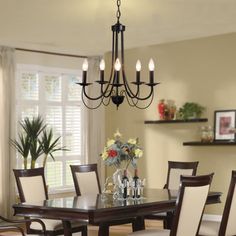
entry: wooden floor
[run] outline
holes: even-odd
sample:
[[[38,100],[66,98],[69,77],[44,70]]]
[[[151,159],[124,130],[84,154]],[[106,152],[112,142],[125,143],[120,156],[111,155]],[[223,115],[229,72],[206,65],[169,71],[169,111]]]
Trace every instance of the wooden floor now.
[[[116,226],[110,227],[110,236],[125,236],[129,233],[132,232],[132,228],[130,224],[128,224],[126,225]],[[146,228],[162,228],[162,223],[158,221],[152,220],[145,221]],[[98,227],[94,226],[89,226],[88,229],[89,231],[88,236],[97,236],[98,234]],[[13,233],[1,233],[0,231],[0,236],[19,236],[20,234],[12,232]],[[76,233],[78,234],[73,234],[73,236],[80,236],[80,233]]]

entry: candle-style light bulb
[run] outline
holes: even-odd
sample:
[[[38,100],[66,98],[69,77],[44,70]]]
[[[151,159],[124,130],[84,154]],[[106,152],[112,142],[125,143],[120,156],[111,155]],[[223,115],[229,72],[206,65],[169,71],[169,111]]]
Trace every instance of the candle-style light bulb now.
[[[137,60],[136,65],[136,71],[141,71],[141,64],[140,60]]]
[[[88,69],[88,60],[86,58],[83,63],[82,68],[83,71],[87,71]]]
[[[119,58],[117,58],[115,62],[115,65],[114,66],[116,71],[120,71],[121,67],[121,64]]]
[[[100,70],[103,71],[105,70],[105,62],[103,58],[100,62]]]
[[[139,85],[140,85],[140,78],[141,64],[140,60],[137,60],[136,65],[136,84]]]
[[[149,69],[150,71],[154,71],[155,67],[153,59],[151,58],[149,62]]]

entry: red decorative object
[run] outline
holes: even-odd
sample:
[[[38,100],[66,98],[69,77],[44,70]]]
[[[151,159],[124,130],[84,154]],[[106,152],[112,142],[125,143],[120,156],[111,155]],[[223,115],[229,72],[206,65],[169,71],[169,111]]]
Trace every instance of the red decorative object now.
[[[165,116],[165,106],[164,99],[161,99],[158,105],[158,110],[160,118],[160,120],[164,120]]]

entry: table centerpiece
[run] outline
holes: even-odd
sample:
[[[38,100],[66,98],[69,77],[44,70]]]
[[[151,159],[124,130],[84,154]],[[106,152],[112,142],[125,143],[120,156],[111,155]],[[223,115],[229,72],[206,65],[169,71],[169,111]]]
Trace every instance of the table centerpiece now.
[[[141,147],[139,145],[139,139],[137,138],[131,138],[126,141],[127,142],[122,141],[121,137],[122,137],[121,133],[117,130],[114,134],[114,138],[112,139],[108,139],[108,140],[101,155],[102,158],[105,164],[109,166],[114,166],[116,169],[112,177],[113,187],[114,185],[114,193],[118,191],[119,187],[120,182],[121,183],[123,176],[127,175],[128,179],[132,178],[131,174],[129,173],[128,168],[130,165],[135,169],[137,169],[137,160],[143,156],[143,151]],[[106,181],[106,185],[109,180],[111,177],[108,177]],[[105,185],[105,190],[106,190],[106,186]]]

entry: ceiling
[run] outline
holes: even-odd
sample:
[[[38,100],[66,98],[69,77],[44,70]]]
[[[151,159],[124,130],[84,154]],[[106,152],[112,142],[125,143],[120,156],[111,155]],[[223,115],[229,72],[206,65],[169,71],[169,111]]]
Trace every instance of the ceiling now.
[[[116,22],[116,0],[0,0],[0,45],[4,45],[24,48],[82,55],[99,55],[111,50],[111,36],[110,25]],[[121,0],[121,23],[126,24],[125,41],[125,48],[130,48],[203,37],[228,33],[236,32],[236,0]]]

